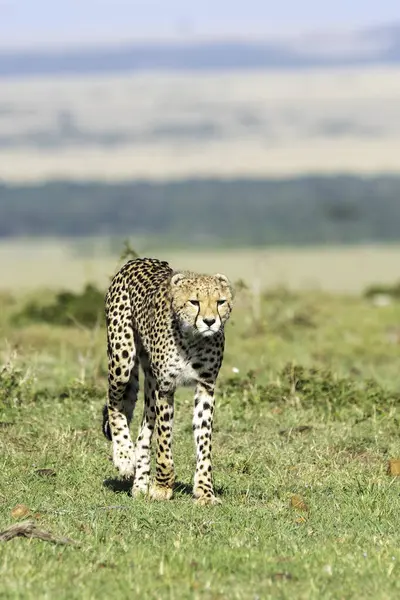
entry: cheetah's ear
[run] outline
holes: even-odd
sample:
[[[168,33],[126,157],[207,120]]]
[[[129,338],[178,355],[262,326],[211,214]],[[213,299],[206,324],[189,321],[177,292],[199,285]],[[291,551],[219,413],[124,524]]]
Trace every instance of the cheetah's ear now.
[[[220,281],[225,283],[229,286],[231,285],[229,280],[228,277],[223,274],[218,273],[213,276]]]
[[[178,273],[174,273],[171,278],[171,285],[178,285],[185,277],[184,273],[180,272],[176,272]]]
[[[226,284],[230,291],[232,298],[233,299],[235,295],[235,292],[233,287],[232,284],[228,278],[228,277],[223,274],[218,273],[213,276],[217,279],[217,280],[225,284]]]

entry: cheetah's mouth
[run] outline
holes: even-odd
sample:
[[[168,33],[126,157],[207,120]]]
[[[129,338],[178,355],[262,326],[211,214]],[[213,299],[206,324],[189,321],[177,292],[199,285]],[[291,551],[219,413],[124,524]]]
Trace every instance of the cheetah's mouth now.
[[[191,323],[187,321],[182,319],[180,325],[182,331],[192,335],[194,334],[203,337],[210,337],[214,335],[219,331],[221,327],[221,323],[214,323],[211,327],[201,321],[197,321],[196,323]]]
[[[213,325],[209,326],[203,322],[201,322],[197,325],[197,329],[199,333],[200,333],[202,337],[210,337],[216,334],[220,329],[220,323],[214,323]]]
[[[204,337],[210,337],[214,335],[219,330],[213,330],[212,328],[208,328],[207,330],[200,331],[201,335]]]

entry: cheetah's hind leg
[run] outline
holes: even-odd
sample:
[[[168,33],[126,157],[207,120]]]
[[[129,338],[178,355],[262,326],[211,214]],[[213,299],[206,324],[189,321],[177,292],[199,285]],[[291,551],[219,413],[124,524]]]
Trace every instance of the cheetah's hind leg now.
[[[107,437],[111,437],[113,448],[113,463],[123,477],[129,478],[134,476],[135,468],[135,449],[131,437],[129,428],[137,398],[138,390],[138,378],[139,362],[137,356],[130,308],[128,296],[124,294],[122,298],[116,297],[120,308],[122,302],[126,303],[125,310],[121,310],[117,324],[114,319],[107,319],[108,327],[108,401],[107,406],[108,420],[103,411],[103,431]],[[115,310],[114,301],[107,306],[107,313]]]
[[[127,419],[128,426],[130,425],[133,415],[134,410],[136,405],[139,388],[138,371],[137,366],[135,365],[125,392],[123,400],[123,411]],[[112,441],[112,436],[109,418],[109,408],[107,403],[104,403],[102,410],[102,416],[103,420],[102,425],[103,435],[110,441]]]
[[[106,437],[112,441],[113,445],[113,463],[123,477],[129,478],[134,476],[135,470],[135,448],[131,438],[129,427],[133,414],[137,399],[138,389],[138,366],[136,363],[132,369],[130,380],[126,386],[122,398],[118,403],[114,400],[104,407],[103,412],[103,431]]]

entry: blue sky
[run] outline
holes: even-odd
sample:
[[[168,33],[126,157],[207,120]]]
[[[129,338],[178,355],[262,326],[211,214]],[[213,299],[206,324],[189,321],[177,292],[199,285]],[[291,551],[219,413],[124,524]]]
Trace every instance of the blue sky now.
[[[311,30],[318,28],[354,27],[387,22],[400,21],[400,0],[201,0],[0,0],[0,42],[1,46],[37,43],[48,43],[69,41],[116,40],[123,38],[170,36],[178,34],[217,35],[241,34],[245,36]]]

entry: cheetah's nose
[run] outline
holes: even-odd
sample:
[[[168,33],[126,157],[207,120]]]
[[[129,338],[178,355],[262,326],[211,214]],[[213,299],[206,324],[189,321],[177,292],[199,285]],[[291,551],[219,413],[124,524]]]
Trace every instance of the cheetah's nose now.
[[[203,321],[207,326],[211,327],[216,321],[216,319],[211,317],[212,318],[203,318]]]

